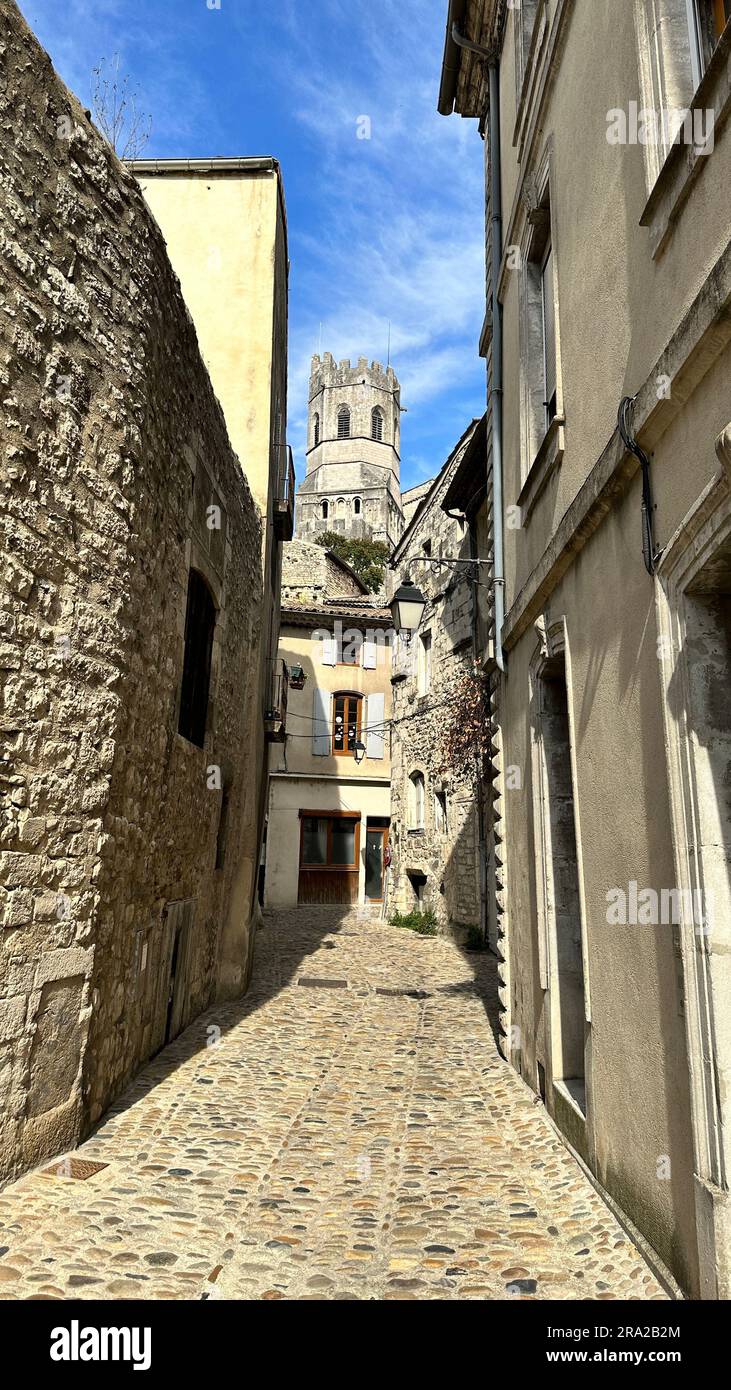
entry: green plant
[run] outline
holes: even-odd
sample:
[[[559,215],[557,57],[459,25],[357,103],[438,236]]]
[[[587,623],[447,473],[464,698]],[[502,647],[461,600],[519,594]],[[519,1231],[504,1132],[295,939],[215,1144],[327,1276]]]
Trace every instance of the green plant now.
[[[382,587],[385,565],[389,555],[389,547],[383,542],[378,541],[350,539],[331,531],[326,531],[316,536],[316,543],[330,550],[340,559],[344,561],[352,568],[369,592],[375,592]]]
[[[414,910],[406,915],[398,912],[393,913],[389,919],[390,925],[400,928],[411,930],[422,936],[437,936],[438,928],[436,916],[430,908],[424,911]]]

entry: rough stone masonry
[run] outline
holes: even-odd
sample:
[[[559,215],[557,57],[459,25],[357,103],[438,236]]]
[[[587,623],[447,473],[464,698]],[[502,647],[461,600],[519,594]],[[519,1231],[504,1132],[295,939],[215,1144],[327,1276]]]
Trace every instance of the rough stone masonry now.
[[[258,774],[247,766],[248,731],[258,712],[247,672],[261,626],[260,525],[256,508],[228,437],[164,243],[136,185],[59,79],[13,3],[3,3],[0,18],[0,498],[0,716],[2,807],[0,847],[0,1181],[73,1144],[171,1032],[169,983],[176,930],[175,1031],[216,998],[219,941],[235,885],[242,780]],[[203,748],[177,733],[189,569],[202,573],[216,606],[211,691]],[[240,922],[240,950],[248,960],[248,921]],[[220,524],[209,526],[212,503]]]

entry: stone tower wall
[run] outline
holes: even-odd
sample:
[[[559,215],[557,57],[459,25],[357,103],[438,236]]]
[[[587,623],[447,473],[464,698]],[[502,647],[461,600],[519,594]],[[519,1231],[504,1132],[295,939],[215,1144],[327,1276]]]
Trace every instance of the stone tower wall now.
[[[311,540],[327,529],[353,538],[372,538],[395,546],[403,528],[400,492],[400,386],[393,369],[361,357],[353,367],[348,359],[336,364],[330,352],[313,358],[309,387],[306,477],[297,494],[296,527],[299,538]],[[350,411],[350,436],[338,439],[338,411],[344,406]],[[375,407],[382,411],[382,440],[372,438],[372,413]]]

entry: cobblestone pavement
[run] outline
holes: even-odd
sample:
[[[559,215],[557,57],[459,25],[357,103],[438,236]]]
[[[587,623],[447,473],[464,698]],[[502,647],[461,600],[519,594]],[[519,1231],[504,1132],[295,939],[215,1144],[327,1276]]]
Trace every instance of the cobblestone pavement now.
[[[209,1011],[150,1064],[74,1157],[108,1165],[87,1179],[34,1173],[0,1193],[0,1294],[1,1298],[312,1299],[658,1299],[666,1297],[640,1255],[557,1137],[529,1090],[498,1054],[490,1024],[495,1004],[494,959],[463,953],[448,940],[424,938],[335,910],[301,910],[269,914],[258,936],[253,983],[245,1000]]]

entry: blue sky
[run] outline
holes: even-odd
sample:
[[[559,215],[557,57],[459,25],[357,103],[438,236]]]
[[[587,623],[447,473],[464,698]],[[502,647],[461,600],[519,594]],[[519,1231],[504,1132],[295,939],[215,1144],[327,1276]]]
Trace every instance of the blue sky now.
[[[19,0],[20,8],[61,75],[83,101],[89,102],[91,70],[101,57],[120,53],[122,70],[130,73],[154,122],[146,155],[164,157],[272,154],[282,163],[288,212],[291,263],[289,434],[302,473],[309,357],[320,345],[338,358],[365,355],[385,361],[391,320],[391,360],[403,386],[402,487],[433,477],[472,416],[484,411],[484,369],[476,351],[484,307],[482,147],[474,122],[438,116],[436,109],[447,0],[220,0],[220,9],[209,8],[216,0]],[[359,118],[370,118],[370,140],[357,137],[366,126]]]

